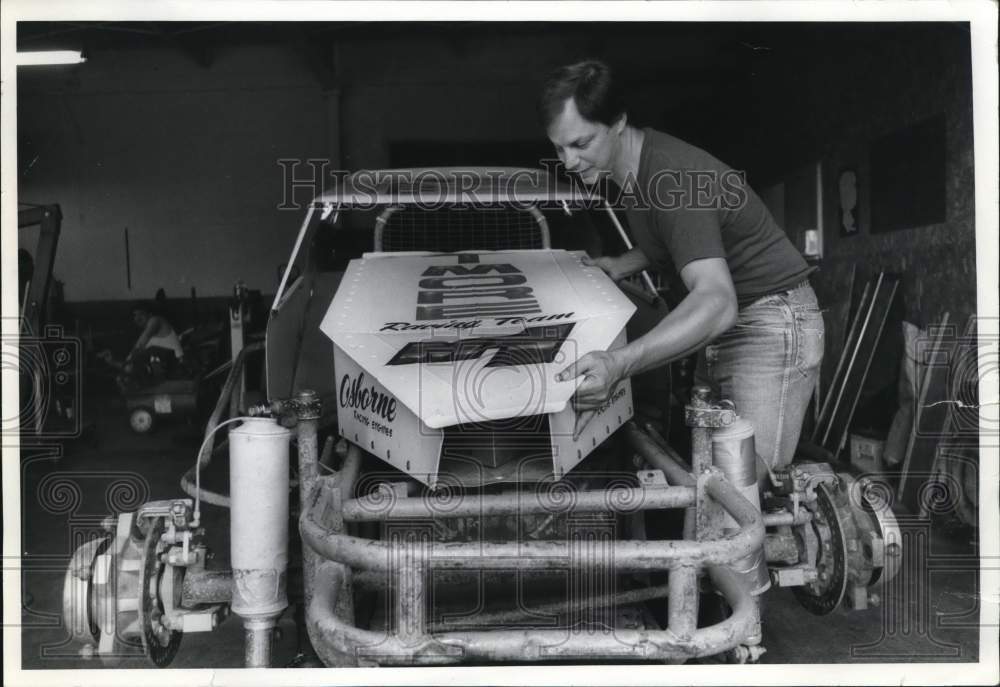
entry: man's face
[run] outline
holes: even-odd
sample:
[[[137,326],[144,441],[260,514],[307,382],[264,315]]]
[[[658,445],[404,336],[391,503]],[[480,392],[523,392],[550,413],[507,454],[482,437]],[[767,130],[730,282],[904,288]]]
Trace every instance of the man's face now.
[[[585,183],[592,184],[598,181],[602,173],[609,173],[612,168],[612,162],[618,148],[619,134],[624,127],[625,121],[624,116],[611,127],[599,122],[589,121],[580,114],[572,97],[567,99],[562,111],[548,128],[547,135],[555,147],[558,156],[569,172],[577,173]]]

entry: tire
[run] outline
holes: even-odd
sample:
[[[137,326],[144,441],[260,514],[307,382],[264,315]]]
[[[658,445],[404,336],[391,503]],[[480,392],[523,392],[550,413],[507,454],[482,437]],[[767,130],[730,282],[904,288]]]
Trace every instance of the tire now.
[[[129,424],[134,433],[141,434],[146,434],[152,431],[155,425],[155,416],[150,408],[140,407],[135,409],[130,413],[129,420]]]

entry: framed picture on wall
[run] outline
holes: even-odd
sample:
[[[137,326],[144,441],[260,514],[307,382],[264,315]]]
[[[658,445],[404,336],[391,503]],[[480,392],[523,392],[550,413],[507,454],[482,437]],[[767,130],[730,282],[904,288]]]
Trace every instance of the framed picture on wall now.
[[[858,178],[856,168],[843,168],[838,175],[838,224],[841,236],[853,236],[858,234],[860,230],[860,208],[858,188]]]

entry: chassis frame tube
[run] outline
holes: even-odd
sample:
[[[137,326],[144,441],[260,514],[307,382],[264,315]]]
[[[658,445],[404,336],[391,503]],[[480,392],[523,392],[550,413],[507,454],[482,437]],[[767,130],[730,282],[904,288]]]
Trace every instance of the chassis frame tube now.
[[[798,510],[798,513],[793,513],[789,511],[783,511],[775,513],[766,513],[762,516],[766,527],[796,526],[808,523],[812,520],[812,513],[803,507]]]
[[[681,636],[690,636],[696,629],[698,606],[698,572],[697,568],[686,566],[671,569],[669,573],[668,586],[669,593],[668,600],[668,625],[671,631]]]
[[[712,540],[617,541],[612,545],[611,554],[601,563],[620,572],[660,570],[683,566],[731,565],[763,546],[764,528],[761,513],[718,473],[705,476],[705,489],[741,527],[738,531]],[[436,543],[426,548],[422,554],[429,569],[453,568],[526,569],[564,569],[572,554],[571,543],[567,541],[532,541],[528,542],[510,542]],[[327,477],[318,478],[313,502],[303,511],[299,525],[303,543],[324,558],[345,563],[352,568],[383,571],[390,567],[391,545],[386,542],[366,539],[328,530],[317,522],[329,506],[330,486]]]
[[[626,437],[634,450],[655,468],[661,470],[669,484],[690,487],[695,485],[696,481],[689,468],[679,462],[673,457],[651,437],[632,422],[626,424]]]
[[[616,541],[600,564],[617,572],[670,570],[667,593],[671,600],[667,630],[624,630],[604,633],[580,632],[569,629],[462,631],[439,632],[437,627],[428,627],[426,614],[413,606],[422,601],[428,571],[521,570],[531,573],[561,570],[586,563],[573,557],[572,541],[393,544],[347,535],[344,531],[345,504],[358,504],[336,477],[319,477],[298,523],[303,542],[320,560],[314,576],[314,592],[306,613],[309,633],[318,654],[329,665],[441,665],[476,659],[507,661],[533,661],[602,658],[676,661],[721,653],[760,636],[759,605],[729,566],[749,553],[763,550],[765,524],[761,513],[716,470],[706,467],[697,478],[685,469],[681,482],[688,483],[665,491],[693,516],[703,494],[731,516],[740,528],[735,532],[704,540]],[[367,575],[387,575],[396,588],[395,632],[375,632],[355,627],[352,615],[344,615],[340,598],[357,569]],[[704,567],[733,610],[729,618],[711,627],[696,628],[698,570]],[[405,499],[397,513],[433,515],[419,499]],[[482,497],[471,496],[466,507],[483,512]],[[692,487],[697,497],[692,507],[687,499]],[[653,443],[657,455],[664,453]]]
[[[312,412],[299,416],[296,430],[298,442],[299,501],[302,508],[307,502],[318,477],[318,457],[319,453],[317,429],[318,419]],[[302,572],[304,602],[308,608],[315,586],[315,573],[319,563],[315,551],[307,547],[302,547]],[[341,594],[341,604],[349,603],[353,613],[353,594]],[[300,400],[310,400],[310,397],[300,393]],[[348,584],[345,589],[349,590],[350,574],[345,578]]]
[[[634,449],[655,468],[661,470],[670,484],[689,486],[695,485],[695,478],[674,452],[661,444],[652,436],[632,423],[626,424],[626,436]],[[774,513],[763,513],[763,520],[765,527],[774,527],[786,525],[802,525],[812,520],[811,512],[801,507],[796,514],[786,511]],[[684,537],[688,537],[690,533],[686,531]]]
[[[618,659],[679,661],[717,654],[735,647],[759,630],[759,615],[756,603],[730,570],[720,567],[709,567],[709,575],[732,609],[732,614],[720,623],[682,633],[672,628],[664,630],[620,630],[604,633],[576,632],[569,630],[502,630],[435,633],[403,638],[391,634],[360,629],[341,620],[332,610],[337,605],[336,592],[341,586],[347,566],[328,560],[317,570],[317,588],[306,614],[311,634],[322,641],[316,643],[320,656],[331,666],[347,657],[352,663],[365,660],[387,665],[435,665],[456,663],[472,659],[504,661],[541,661],[613,657]]]
[[[344,522],[384,521],[441,518],[477,517],[547,513],[580,512],[619,512],[628,513],[640,510],[684,508],[695,505],[695,491],[694,487],[661,487],[655,488],[623,487],[608,491],[604,490],[576,492],[570,498],[549,495],[544,492],[473,496],[459,495],[444,499],[400,498],[384,506],[382,497],[366,497],[344,501],[342,514]]]

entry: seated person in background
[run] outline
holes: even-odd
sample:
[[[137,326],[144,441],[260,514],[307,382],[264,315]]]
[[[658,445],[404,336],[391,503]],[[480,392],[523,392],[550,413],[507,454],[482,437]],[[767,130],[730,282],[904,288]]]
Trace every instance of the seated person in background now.
[[[145,303],[137,303],[132,309],[133,322],[142,331],[123,363],[116,363],[110,359],[110,352],[104,352],[101,357],[122,371],[117,381],[122,390],[132,389],[159,382],[168,377],[183,359],[183,349],[178,335],[168,320],[157,312],[155,306]]]

